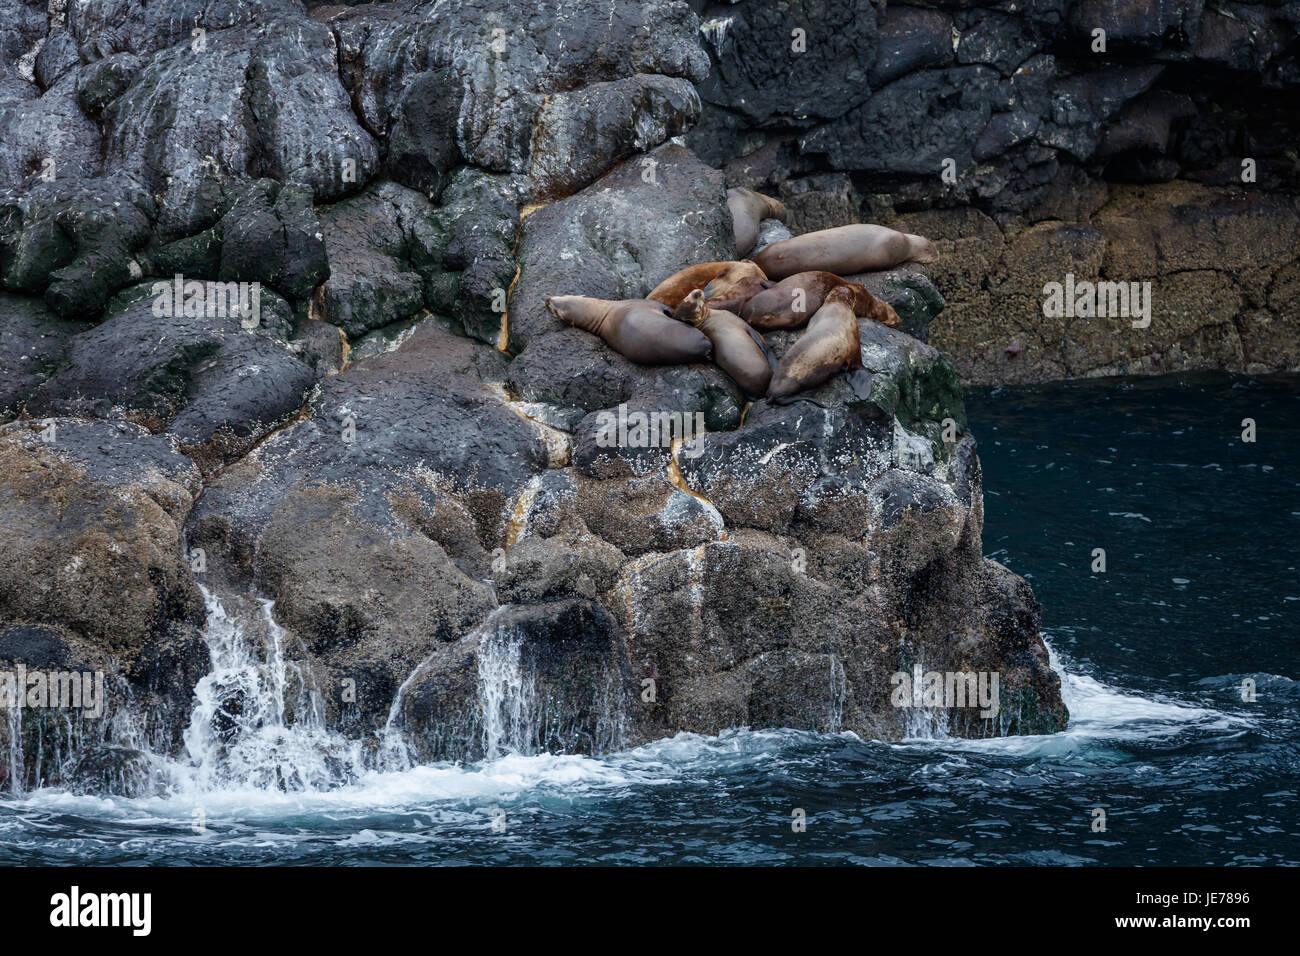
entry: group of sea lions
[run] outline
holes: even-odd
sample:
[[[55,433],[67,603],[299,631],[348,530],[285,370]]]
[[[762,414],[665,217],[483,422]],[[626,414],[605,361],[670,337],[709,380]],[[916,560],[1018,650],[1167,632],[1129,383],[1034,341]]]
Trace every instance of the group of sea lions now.
[[[855,224],[805,234],[769,244],[751,259],[703,263],[685,268],[661,282],[643,299],[613,301],[580,296],[550,296],[546,309],[569,324],[597,335],[629,360],[646,365],[689,364],[711,360],[730,376],[749,398],[784,403],[799,393],[818,386],[842,370],[862,369],[858,318],[866,318],[896,329],[901,323],[895,311],[860,285],[841,276],[889,269],[907,261],[932,262],[939,256],[930,240],[877,225]],[[746,256],[756,245],[762,218],[787,219],[787,209],[777,200],[746,189],[730,189],[728,195],[738,253]],[[772,330],[792,330],[808,328],[778,362],[760,333]]]

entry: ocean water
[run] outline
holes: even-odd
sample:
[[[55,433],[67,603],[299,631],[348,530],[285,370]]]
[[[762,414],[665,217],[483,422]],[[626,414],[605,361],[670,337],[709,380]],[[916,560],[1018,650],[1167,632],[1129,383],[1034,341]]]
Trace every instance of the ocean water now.
[[[327,783],[339,759],[325,730],[289,734],[278,722],[285,708],[311,714],[282,667],[270,683],[229,637],[229,622],[214,614],[223,686],[263,682],[255,748],[225,758],[225,776],[211,777],[212,760],[179,777],[170,796],[139,799],[81,796],[55,790],[0,795],[0,864],[580,864],[1215,865],[1300,863],[1300,596],[1295,539],[1300,530],[1300,378],[1212,377],[1096,382],[972,391],[967,404],[985,472],[985,552],[1028,578],[1044,608],[1044,629],[1073,719],[1063,734],[993,740],[919,739],[891,745],[840,735],[738,729],[713,738],[687,734],[605,758],[514,754],[494,739],[492,759],[473,765],[442,764],[363,772],[343,786]],[[197,718],[186,740],[200,756],[217,746]],[[286,791],[276,785],[288,766],[314,789]],[[269,657],[279,656],[279,634],[264,604],[266,643]],[[215,707],[211,686],[200,688],[197,716]],[[1240,439],[1245,418],[1256,422],[1256,442]],[[1092,572],[1096,548],[1105,549],[1106,572]],[[1255,682],[1256,700],[1242,700],[1245,679]]]

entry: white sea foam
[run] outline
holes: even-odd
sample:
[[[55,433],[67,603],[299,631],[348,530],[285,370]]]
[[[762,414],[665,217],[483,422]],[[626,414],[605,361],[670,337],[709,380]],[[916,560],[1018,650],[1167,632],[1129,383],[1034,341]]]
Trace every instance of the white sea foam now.
[[[450,814],[473,822],[490,807],[525,798],[531,802],[615,799],[630,789],[677,784],[700,773],[715,775],[779,764],[786,755],[822,740],[858,741],[852,733],[821,735],[801,731],[733,729],[713,737],[686,733],[602,757],[530,753],[531,685],[520,665],[518,638],[493,626],[481,628],[480,675],[486,760],[471,764],[445,762],[415,766],[394,760],[363,761],[359,745],[325,728],[318,694],[291,659],[285,633],[275,624],[270,602],[245,602],[240,615],[208,594],[213,673],[200,683],[184,752],[178,759],[155,758],[168,782],[165,795],[131,798],[73,794],[51,788],[13,797],[8,806],[113,819],[130,825],[191,828],[198,810],[204,823],[219,828],[288,820],[329,824],[363,815],[382,814],[434,822]],[[1062,695],[1072,715],[1067,730],[1054,735],[966,740],[937,732],[895,745],[901,749],[938,750],[959,761],[961,752],[988,751],[1017,757],[1066,753],[1116,742],[1165,737],[1185,731],[1232,734],[1245,731],[1249,723],[1218,711],[1124,691],[1069,669],[1048,644],[1051,664],[1062,677]],[[214,723],[237,689],[241,707]],[[399,733],[396,702],[382,738]]]
[[[980,739],[946,738],[933,741],[947,749],[992,751],[1012,755],[1047,755],[1080,750],[1089,745],[1108,742],[1129,742],[1165,737],[1192,730],[1204,733],[1238,734],[1251,727],[1247,720],[1217,711],[1155,696],[1144,696],[1104,684],[1063,661],[1046,640],[1051,667],[1062,677],[1062,698],[1070,712],[1070,721],[1065,731],[1056,734],[997,737]],[[908,741],[905,745],[926,745],[920,741]]]

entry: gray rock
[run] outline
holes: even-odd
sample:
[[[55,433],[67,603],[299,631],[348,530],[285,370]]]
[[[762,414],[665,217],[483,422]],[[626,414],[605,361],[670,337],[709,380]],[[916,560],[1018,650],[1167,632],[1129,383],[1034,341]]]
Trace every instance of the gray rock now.
[[[894,308],[901,321],[901,331],[921,342],[926,342],[929,323],[942,311],[946,303],[942,295],[920,266],[907,264],[895,270],[851,276],[846,278],[863,284],[871,293]]]
[[[132,53],[124,52],[111,55],[94,61],[86,66],[78,76],[77,94],[80,104],[88,115],[98,118],[111,103],[125,92],[142,66],[140,59]]]
[[[141,296],[96,327],[73,338],[67,348],[65,364],[28,396],[28,408],[35,413],[104,416],[123,413],[157,431],[173,435],[207,469],[238,458],[263,436],[296,412],[316,378],[312,369],[269,333],[242,328],[240,316],[156,316],[155,299],[149,287],[138,288]],[[261,307],[270,318],[276,307],[269,291]]]
[[[352,337],[412,316],[426,304],[425,281],[440,271],[442,250],[446,241],[431,218],[431,206],[422,195],[392,183],[385,183],[333,206],[322,216],[322,232],[329,257],[329,277],[319,292],[317,317],[340,327]]]
[[[39,300],[0,293],[0,418],[6,419],[15,415],[21,410],[28,396],[62,366],[73,335],[84,328],[82,324],[52,315]]]
[[[793,237],[793,234],[786,224],[776,219],[765,219],[760,222],[758,239],[754,247],[750,252],[751,258],[767,246]]]
[[[201,484],[198,468],[178,452],[175,438],[149,435],[143,428],[122,422],[89,422],[60,418],[15,423],[0,427],[0,476],[5,492],[0,498],[0,514],[9,532],[0,546],[0,621],[29,621],[62,627],[106,653],[118,654],[128,668],[151,642],[164,640],[175,624],[201,625],[204,606],[182,553],[181,527]]]
[[[580,189],[622,156],[605,151],[654,147],[695,117],[689,85],[664,82],[666,77],[696,82],[705,77],[708,64],[694,37],[696,18],[684,4],[656,0],[649,4],[618,0],[606,5],[533,4],[525,14],[506,0],[474,0],[456,4],[398,3],[358,7],[329,19],[339,43],[343,79],[367,128],[379,137],[394,139],[411,170],[408,184],[434,189],[454,156],[448,134],[455,129],[455,150],[471,164],[492,172],[526,174],[536,167],[540,192]],[[431,107],[431,129],[417,132],[409,118],[428,95],[446,99],[449,105]],[[597,139],[582,145],[580,160],[561,170],[553,156],[591,130]]]
[[[200,25],[206,33],[205,40],[216,42],[212,36],[215,32],[263,20],[287,17],[301,18],[302,6],[295,0],[180,0],[164,5],[141,0],[69,0],[67,12],[69,29],[80,43],[94,51],[92,59],[127,51],[144,59],[158,52],[181,45],[187,49],[199,39],[194,30]]]
[[[490,345],[500,346],[503,315],[518,271],[514,254],[519,238],[520,210],[525,188],[520,177],[491,175],[469,167],[457,172],[442,197],[442,203],[432,221],[446,239],[441,266],[445,271],[441,276],[429,273],[426,279],[426,302],[432,310],[458,317],[466,334]]]
[[[254,180],[223,191],[216,205],[205,217],[217,220],[201,232],[169,242],[157,243],[139,251],[136,258],[144,274],[161,277],[213,278],[225,281],[258,281],[297,303],[305,302],[330,273],[322,226],[314,210],[311,191],[299,184],[281,184],[273,180]]]
[[[700,87],[703,99],[742,114],[752,125],[763,126],[785,123],[800,126],[837,117],[865,101],[870,93],[867,74],[877,54],[880,5],[868,0],[798,0],[788,4],[771,0],[750,0],[714,10],[705,17],[700,29],[714,67]]]
[[[20,192],[0,193],[0,284],[11,290],[31,294],[43,293],[48,307],[60,316],[93,321],[113,294],[135,280],[131,271],[132,251],[145,243],[154,206],[148,194],[128,178],[110,180],[57,179],[49,183],[41,182]]]
[[[424,193],[431,199],[437,199],[461,157],[457,140],[457,122],[459,118],[458,79],[450,68],[444,67],[417,75],[405,89],[395,107],[387,140],[386,170],[395,181]]]
[[[625,738],[623,723],[632,693],[621,634],[608,612],[590,600],[566,598],[519,607],[505,607],[455,644],[435,655],[415,673],[415,680],[402,699],[399,725],[416,743],[415,756],[419,759],[480,759],[507,751],[601,753],[616,748]],[[519,714],[501,722],[506,734],[500,739],[491,736],[482,716],[494,702],[483,698],[483,686],[498,694],[503,689],[483,682],[509,681],[516,672],[526,681],[531,691]]]
[[[157,231],[166,240],[193,233],[211,199],[228,179],[267,177],[309,185],[317,201],[335,199],[361,188],[379,165],[375,140],[359,125],[340,82],[333,38],[325,24],[296,19],[272,20],[208,33],[203,53],[181,44],[158,52],[105,112],[106,162],[144,182],[161,198]]]
[[[685,265],[735,257],[725,186],[759,187],[789,202],[799,232],[860,218],[860,208],[930,208],[935,193],[906,182],[882,197],[876,179],[936,178],[940,159],[957,154],[961,178],[944,202],[978,199],[1003,212],[1065,208],[1087,161],[1143,163],[1163,136],[1166,163],[1228,148],[1228,132],[1203,124],[1191,145],[1179,140],[1181,110],[1141,97],[1155,79],[1130,68],[1070,73],[1041,51],[1067,20],[1065,3],[1038,4],[1015,23],[980,7],[890,8],[868,0],[745,1],[709,8],[702,28],[688,4],[481,0],[332,5],[284,0],[74,0],[62,39],[43,15],[0,24],[0,44],[22,62],[0,76],[0,165],[21,188],[0,197],[0,285],[0,322],[3,414],[69,414],[0,426],[0,517],[17,535],[0,546],[0,654],[122,670],[121,705],[137,708],[158,747],[175,753],[206,658],[198,581],[219,595],[265,595],[288,639],[286,653],[321,692],[327,725],[370,746],[391,715],[415,758],[475,759],[502,748],[599,752],[679,733],[780,725],[896,740],[905,730],[887,678],[910,665],[998,669],[1016,712],[994,727],[954,712],[953,733],[1052,732],[1067,719],[1038,631],[1038,609],[1024,581],[981,557],[982,480],[953,365],[918,338],[943,307],[944,262],[862,277],[915,335],[862,322],[863,375],[834,379],[791,405],[749,404],[716,366],[641,367],[544,311],[549,294],[636,298]],[[143,760],[118,740],[74,745],[43,717],[17,742],[76,755],[45,778],[92,792],[153,793]],[[261,282],[261,324],[245,330],[237,317],[153,315],[152,279]],[[89,157],[77,177],[33,177],[34,117],[47,118],[67,155]],[[519,676],[521,716],[502,736],[481,716],[502,678]],[[658,440],[606,442],[611,415],[676,416]],[[1249,63],[1271,44],[1272,16],[1254,48],[1171,50],[1170,55]],[[703,114],[695,83],[710,106],[694,139],[725,172],[705,166],[679,139]],[[1102,147],[1089,131],[1119,116],[1123,130]],[[792,29],[806,29],[807,51],[791,51]],[[798,334],[770,335],[779,356]]]
[[[1043,46],[1043,38],[1033,19],[1025,16],[978,9],[970,12],[973,21],[965,23],[959,28],[955,54],[957,62],[964,65],[982,64],[995,67],[1005,76],[1010,77],[1019,66]]]
[[[925,71],[905,76],[876,91],[865,104],[806,134],[800,141],[804,152],[824,154],[833,167],[838,169],[939,176],[945,159],[953,159],[960,170],[973,165],[971,131],[984,129],[994,109],[1005,101],[997,72],[982,65]]]
[[[277,433],[209,485],[190,525],[191,542],[204,547],[225,579],[274,597],[280,621],[302,639],[319,667],[323,687],[351,676],[361,687],[364,713],[350,717],[373,727],[410,671],[440,643],[459,639],[493,608],[488,549],[496,547],[518,490],[549,461],[536,427],[507,407],[501,394],[483,383],[501,375],[505,360],[492,349],[425,323],[397,351],[361,361],[325,381],[308,406],[305,420]],[[341,702],[335,694],[326,699],[335,717]]]
[[[583,295],[609,299],[639,298],[672,273],[697,262],[734,258],[734,242],[721,174],[703,165],[683,147],[668,144],[641,159],[626,161],[582,193],[539,209],[523,219],[518,255],[520,273],[509,306],[509,349],[518,356],[541,333],[563,329],[566,324],[546,311],[544,302],[549,295]]]
[[[648,151],[693,126],[700,116],[700,101],[694,87],[686,79],[639,74],[626,79],[592,84],[574,92],[560,92],[549,97],[538,115],[538,129],[531,148],[529,176],[533,184],[533,197],[541,201],[566,197],[597,178],[615,162]]]
[[[6,106],[0,114],[0,190],[58,179],[79,179],[98,175],[100,168],[100,130],[81,109],[77,96],[78,72],[69,71],[41,97]]]
[[[878,88],[910,72],[929,67],[947,65],[953,59],[953,23],[950,16],[940,11],[889,5],[879,25],[876,59],[867,80],[873,88]]]
[[[732,432],[710,433],[687,442],[678,461],[689,488],[715,505],[727,523],[780,534],[790,533],[798,512],[808,512],[800,519],[834,531],[842,521],[860,529],[865,526],[865,485],[892,462],[893,426],[888,415],[870,401],[824,408],[803,401],[777,407],[763,402],[750,411],[744,427]],[[846,498],[861,511],[855,516],[841,514],[832,518],[826,510],[844,512],[829,499]],[[836,389],[839,383],[831,383],[816,394]]]
[[[62,76],[80,64],[77,41],[64,29],[47,36],[35,60],[34,67],[35,75],[42,88],[47,90],[54,86]]]

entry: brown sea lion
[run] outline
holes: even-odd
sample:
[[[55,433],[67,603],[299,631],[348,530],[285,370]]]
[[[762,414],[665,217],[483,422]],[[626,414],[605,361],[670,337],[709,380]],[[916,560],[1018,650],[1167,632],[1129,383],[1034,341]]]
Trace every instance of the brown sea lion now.
[[[930,240],[918,235],[902,233],[879,225],[853,224],[800,235],[765,247],[754,259],[768,277],[779,280],[805,271],[825,271],[843,275],[890,269],[906,261],[932,262],[938,259],[938,251]]]
[[[788,211],[786,206],[778,200],[745,188],[727,189],[727,199],[733,222],[733,231],[738,255],[747,256],[757,244],[760,222],[764,219],[773,218],[788,222]]]
[[[723,261],[701,263],[678,272],[659,283],[646,297],[675,309],[690,292],[696,289],[708,289],[705,297],[720,297],[733,285],[747,277],[767,278],[751,260]]]
[[[766,396],[775,360],[761,335],[734,313],[709,307],[701,290],[693,290],[673,314],[676,319],[690,324],[707,336],[713,345],[714,362],[731,377],[748,397],[757,399]]]
[[[634,362],[646,365],[687,364],[708,361],[712,353],[712,344],[703,333],[672,318],[670,311],[662,303],[645,300],[621,300],[615,301],[579,296],[550,296],[546,302],[547,310],[570,324],[599,336],[613,349]]]
[[[783,356],[771,379],[766,397],[777,404],[785,403],[798,393],[821,385],[842,370],[862,369],[859,326],[853,310],[853,292],[845,287],[837,287],[828,293],[824,303],[812,317],[805,332]]]
[[[853,307],[856,315],[874,320],[895,329],[902,323],[892,307],[875,297],[861,284],[849,282],[830,272],[813,271],[799,273],[782,280],[748,299],[741,308],[740,315],[749,323],[760,330],[801,328],[820,307],[829,291],[836,288],[848,288],[853,294]]]
[[[759,293],[776,285],[772,281],[754,276],[746,276],[721,290],[720,294],[706,300],[706,304],[711,308],[739,314],[744,304]],[[708,286],[705,291],[707,298]]]

